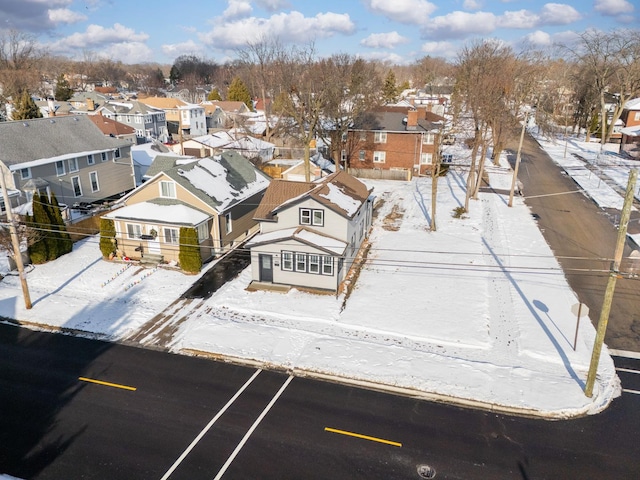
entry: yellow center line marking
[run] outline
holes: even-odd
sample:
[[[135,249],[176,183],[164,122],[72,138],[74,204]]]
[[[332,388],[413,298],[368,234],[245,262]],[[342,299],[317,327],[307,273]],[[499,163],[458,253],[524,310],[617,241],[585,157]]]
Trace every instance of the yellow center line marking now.
[[[119,384],[117,384],[88,378],[84,377],[77,378],[81,381],[97,384],[111,387],[123,389],[125,390],[136,391],[137,389],[138,388]]]
[[[332,428],[328,427],[325,427],[325,431],[344,435],[372,441],[390,445],[398,447],[402,447],[402,444],[398,442],[383,439],[375,437],[369,436],[347,431]]]

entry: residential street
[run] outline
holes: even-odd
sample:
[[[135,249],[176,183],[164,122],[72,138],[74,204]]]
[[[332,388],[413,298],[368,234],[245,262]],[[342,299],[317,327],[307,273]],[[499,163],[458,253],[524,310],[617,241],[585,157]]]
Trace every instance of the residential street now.
[[[525,135],[518,178],[524,186],[523,191],[526,203],[537,217],[540,230],[564,269],[567,280],[582,302],[588,306],[591,318],[596,325],[603,301],[610,265],[608,261],[596,261],[595,258],[609,259],[613,258],[617,236],[617,230],[614,225],[616,212],[605,212],[584,194],[578,192],[579,187],[547,154],[530,135]],[[640,352],[640,312],[639,279],[622,276],[617,282],[605,341],[610,348]],[[509,156],[510,163],[514,164],[519,139],[514,137],[508,147],[515,153]],[[629,232],[638,231],[638,222],[630,222]],[[632,249],[627,245],[624,255],[628,256]],[[636,211],[631,218],[637,218]]]

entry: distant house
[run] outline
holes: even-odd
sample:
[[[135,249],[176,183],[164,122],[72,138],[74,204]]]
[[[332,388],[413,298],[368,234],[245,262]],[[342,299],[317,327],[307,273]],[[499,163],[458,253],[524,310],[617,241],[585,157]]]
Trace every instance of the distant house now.
[[[106,103],[97,109],[96,113],[133,127],[136,131],[136,135],[138,139],[138,143],[144,143],[153,140],[157,140],[164,143],[169,141],[169,137],[165,112],[161,109],[152,107],[138,101],[110,101]]]
[[[430,173],[437,151],[445,119],[423,108],[384,107],[362,114],[348,131],[342,154],[342,162],[359,175],[366,175],[367,170],[397,171],[404,178],[408,179],[415,175],[425,175]]]
[[[120,255],[135,259],[143,258],[145,254],[158,255],[165,261],[179,261],[179,235],[181,227],[196,228],[202,261],[224,253],[256,232],[259,226],[253,216],[271,180],[245,158],[234,152],[225,152],[216,156],[199,159],[182,159],[162,157],[163,167],[149,180],[121,200],[123,207],[102,216],[115,222],[118,248]]]
[[[205,135],[207,132],[207,128],[205,114],[205,110],[202,106],[185,102],[179,98],[155,97],[146,97],[138,100],[144,104],[164,111],[168,125],[169,133],[179,136],[190,137]]]
[[[157,171],[151,173],[150,168],[154,163],[159,156],[166,157],[171,157],[174,161],[178,159],[193,158],[192,156],[181,156],[171,150],[165,145],[157,141],[150,142],[133,146],[131,150],[131,154],[134,167],[136,185],[140,185],[155,175]]]
[[[241,132],[232,130],[230,131],[220,131],[210,134],[192,138],[181,143],[172,146],[173,150],[177,153],[199,157],[209,156],[227,150],[233,150],[248,158],[253,159],[259,158],[261,162],[266,162],[273,159],[275,148],[274,144],[250,136]]]
[[[620,153],[625,153],[631,157],[640,160],[640,98],[629,100],[625,105],[620,118],[624,123],[624,128],[620,129],[621,137]]]
[[[207,128],[212,130],[233,128],[244,121],[242,115],[251,111],[244,102],[238,101],[203,101],[200,105],[205,109]]]
[[[316,182],[294,182],[283,180],[272,180],[254,216],[260,223],[260,232],[246,244],[251,251],[252,284],[256,286],[261,283],[317,289],[336,292],[345,278],[361,245],[367,236],[372,219],[373,202],[370,190],[359,180],[343,171],[339,171]]]
[[[89,115],[88,118],[107,136],[124,140],[133,145],[137,145],[137,137],[135,128],[101,115]]]
[[[54,193],[60,203],[69,204],[85,202],[92,203],[117,198],[134,188],[130,151],[131,145],[128,141],[107,136],[85,115],[78,115],[5,122],[0,122],[0,168],[6,173],[7,189],[20,192],[12,201],[13,206],[30,202],[35,192],[49,196]]]

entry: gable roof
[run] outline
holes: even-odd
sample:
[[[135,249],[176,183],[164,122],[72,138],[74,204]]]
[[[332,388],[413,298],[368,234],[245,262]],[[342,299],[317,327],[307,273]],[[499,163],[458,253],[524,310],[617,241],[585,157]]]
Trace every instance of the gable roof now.
[[[116,137],[123,135],[130,135],[135,134],[136,130],[130,126],[101,115],[91,115],[87,117],[106,135],[110,136],[112,135]]]
[[[150,106],[138,101],[129,101],[123,102],[109,101],[100,108],[102,108],[116,114],[136,114],[140,115],[145,114],[157,114],[161,113],[164,114],[164,110]]]
[[[282,180],[275,180],[271,182],[256,212],[254,219],[272,221],[279,211],[307,198],[311,198],[346,218],[352,218],[367,199],[371,192],[363,183],[356,178],[343,171],[339,171],[321,179],[319,182],[297,182]]]
[[[431,112],[423,112],[426,118],[417,118],[417,124],[414,128],[410,128],[407,123],[407,117],[408,113],[407,109],[396,109],[392,107],[379,110],[367,112],[355,120],[352,128],[358,130],[371,130],[401,132],[407,131],[412,132],[430,131],[437,130],[441,127],[440,123],[446,119]]]
[[[247,247],[251,248],[262,245],[294,240],[321,250],[331,255],[343,255],[349,243],[324,234],[312,229],[303,226],[299,226],[260,234],[256,236],[247,243]]]
[[[103,218],[128,220],[139,221],[152,221],[162,224],[183,225],[188,226],[200,224],[210,218],[210,215],[179,200],[157,198],[151,200],[135,204],[125,206],[103,215]]]
[[[63,158],[95,152],[113,150],[130,144],[124,140],[105,136],[97,126],[85,115],[78,115],[5,122],[0,122],[0,160],[8,166],[34,162],[40,160],[52,161],[57,158]]]
[[[640,110],[640,96],[639,98],[635,98],[630,100],[625,103],[624,108],[624,109],[629,110]]]
[[[219,213],[223,212],[249,198],[264,191],[270,183],[269,177],[257,168],[247,159],[238,153],[226,150],[222,154],[186,162],[179,159],[174,159],[174,166],[159,173],[154,178],[160,175],[165,175],[173,180]]]
[[[187,105],[187,103],[183,101],[178,98],[170,97],[148,97],[144,98],[140,98],[139,101],[146,105],[151,106],[162,109],[176,109]]]
[[[223,111],[227,113],[240,113],[245,112],[250,110],[245,103],[240,101],[221,101],[215,100],[206,102],[207,104],[219,107]],[[203,102],[203,107],[205,102]]]

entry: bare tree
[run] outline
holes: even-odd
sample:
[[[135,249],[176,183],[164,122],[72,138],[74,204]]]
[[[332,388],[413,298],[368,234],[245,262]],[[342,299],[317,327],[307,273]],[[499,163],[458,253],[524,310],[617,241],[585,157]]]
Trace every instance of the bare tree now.
[[[2,84],[2,93],[5,98],[12,96],[23,90],[36,91],[40,82],[40,78],[38,64],[45,54],[38,47],[34,36],[13,29],[0,33],[0,84]]]

